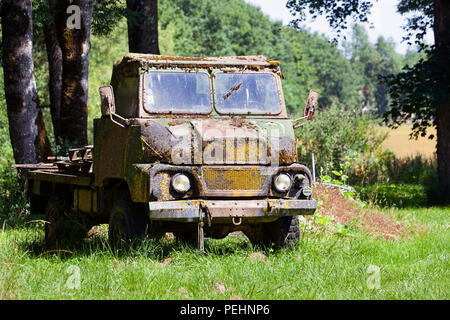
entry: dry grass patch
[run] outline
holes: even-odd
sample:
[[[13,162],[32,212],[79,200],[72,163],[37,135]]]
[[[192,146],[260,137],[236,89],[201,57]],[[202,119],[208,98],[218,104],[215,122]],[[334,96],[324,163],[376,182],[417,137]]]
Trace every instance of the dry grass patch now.
[[[387,127],[380,127],[380,132],[389,134],[388,138],[383,142],[382,146],[384,150],[390,150],[394,152],[398,158],[414,156],[420,154],[427,158],[433,158],[436,151],[436,140],[430,140],[426,137],[420,137],[416,140],[414,139],[410,139],[410,135],[412,127],[412,124],[406,124],[401,126],[397,129],[393,130]],[[428,133],[436,135],[435,129],[430,128]]]
[[[401,221],[396,218],[391,214],[368,208],[362,206],[357,201],[350,199],[346,199],[338,189],[332,187],[320,185],[316,185],[315,196],[319,201],[319,205],[316,214],[320,216],[330,216],[334,218],[334,221],[342,225],[351,225],[362,231],[366,232],[372,235],[376,238],[381,238],[393,240],[403,239],[407,239],[411,237],[412,232],[411,228]]]

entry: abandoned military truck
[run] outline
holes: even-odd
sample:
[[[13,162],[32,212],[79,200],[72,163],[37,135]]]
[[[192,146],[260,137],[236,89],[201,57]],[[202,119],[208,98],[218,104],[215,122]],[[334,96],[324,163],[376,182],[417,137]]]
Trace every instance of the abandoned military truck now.
[[[68,157],[58,158],[51,163],[18,167],[24,172],[32,214],[46,214],[45,235],[47,245],[54,248],[64,241],[82,239],[91,227],[100,224],[109,224],[109,242],[114,249],[147,237],[158,239],[169,231],[183,241],[194,243],[203,251],[205,238],[223,238],[232,232],[241,231],[255,244],[279,247],[290,245],[299,239],[298,215],[313,215],[317,205],[312,198],[312,176],[307,167],[299,163],[293,121],[288,118],[282,90],[280,64],[261,56],[206,58],[171,57],[150,55],[130,54],[114,65],[111,85],[100,88],[102,117],[94,120],[94,145],[69,151]]]

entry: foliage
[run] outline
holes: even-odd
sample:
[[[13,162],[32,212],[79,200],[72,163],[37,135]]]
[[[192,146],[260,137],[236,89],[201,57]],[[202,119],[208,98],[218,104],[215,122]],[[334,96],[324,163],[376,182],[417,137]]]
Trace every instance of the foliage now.
[[[4,224],[11,226],[21,225],[29,216],[29,205],[18,179],[16,170],[11,167],[13,163],[4,159],[0,159],[0,228]]]
[[[357,186],[358,195],[360,199],[367,202],[385,207],[396,207],[400,208],[413,207],[423,207],[429,205],[426,188],[423,185],[417,184],[410,185],[406,184],[374,184],[376,185]]]
[[[9,138],[8,121],[6,114],[6,110],[3,107],[0,113],[0,150],[2,150],[0,157],[0,229],[3,223],[10,225],[21,223],[28,214],[28,205],[22,189],[17,178],[17,171],[11,167],[14,162],[13,158],[13,154]],[[0,102],[4,102],[4,91],[0,89]],[[3,87],[3,74],[0,74],[0,87]]]
[[[103,36],[107,36],[111,34],[117,25],[120,20],[124,17],[128,17],[129,13],[126,8],[126,0],[94,0],[94,6],[92,20],[92,28],[91,32],[95,35]]]
[[[447,71],[442,69],[436,61],[450,57],[450,49],[442,49],[438,51],[432,50],[428,51],[428,58],[423,58],[416,64],[412,67],[406,66],[400,74],[381,77],[387,84],[389,88],[389,93],[392,99],[392,109],[385,116],[385,121],[393,120],[393,126],[396,127],[403,123],[405,119],[409,119],[414,114],[412,137],[427,136],[427,128],[436,125],[437,108],[442,108],[445,101],[449,101],[450,97],[450,78]],[[434,136],[431,133],[428,137],[433,140]]]
[[[423,45],[424,38],[428,30],[433,27],[434,19],[433,20],[434,11],[433,4],[433,0],[399,0],[397,7],[399,13],[403,15],[410,15],[407,19],[407,24],[403,27],[407,34],[404,38],[410,44],[413,38],[415,43],[419,45]]]
[[[286,5],[293,15],[294,19],[290,24],[295,27],[300,28],[302,23],[306,20],[305,12],[308,12],[314,20],[319,16],[325,15],[327,22],[337,33],[339,37],[343,30],[347,29],[350,20],[359,23],[369,23],[369,19],[374,2],[379,0],[318,0],[313,1],[309,0],[288,0]],[[419,45],[423,45],[424,37],[428,29],[432,27],[434,15],[433,0],[399,0],[397,4],[397,9],[399,13],[406,16],[406,23],[403,27],[406,33],[404,39],[410,42],[414,39],[415,43]]]
[[[449,161],[450,155],[448,145],[450,137],[448,130],[447,119],[450,113],[449,97],[450,87],[450,79],[447,71],[450,64],[450,38],[448,37],[450,24],[450,8],[448,0],[398,0],[397,5],[398,12],[407,18],[406,23],[403,27],[405,33],[404,40],[419,46],[421,53],[425,53],[426,57],[413,66],[406,66],[404,70],[397,74],[380,75],[380,79],[388,86],[392,101],[391,108],[385,116],[385,120],[392,118],[395,126],[407,118],[412,118],[413,123],[412,137],[426,136],[426,129],[431,126],[435,126],[439,135],[437,146],[440,202],[450,202],[450,170]],[[370,9],[374,1],[353,0],[331,1],[289,0],[287,6],[294,13],[302,13],[307,10],[316,17],[325,14],[330,26],[337,29],[338,33],[347,26],[347,17],[360,22],[367,22],[369,10],[361,12],[361,6]],[[424,42],[424,37],[430,27],[433,27],[435,45],[430,47]],[[304,16],[300,16],[294,23],[304,20]],[[435,138],[430,134],[429,139]]]
[[[390,100],[387,84],[378,79],[382,76],[395,75],[399,73],[405,62],[399,54],[395,50],[395,44],[392,39],[378,38],[375,44],[370,43],[367,32],[361,25],[355,24],[353,28],[352,36],[351,40],[343,42],[344,52],[352,64],[352,68],[358,76],[357,81],[363,97],[363,106],[368,110],[372,110],[376,112],[378,116],[382,116],[389,108]]]
[[[348,172],[350,182],[357,189],[359,198],[364,201],[383,206],[410,207],[419,207],[437,203],[438,197],[438,188],[437,167],[436,160],[428,159],[420,155],[401,159],[397,158],[394,153],[389,151],[378,152],[373,158],[358,158]]]
[[[355,0],[338,1],[332,0],[321,0],[317,1],[303,0],[287,0],[287,7],[295,17],[291,24],[298,28],[300,23],[305,21],[306,17],[304,13],[306,11],[311,14],[313,19],[317,18],[317,16],[325,14],[327,20],[329,24],[339,35],[343,30],[347,29],[348,18],[351,18],[356,21],[363,22],[367,22],[370,11],[373,5],[373,1]]]
[[[376,127],[376,121],[371,119],[370,115],[355,108],[344,107],[340,106],[333,106],[322,110],[316,115],[313,121],[309,122],[297,130],[297,136],[299,140],[299,154],[301,159],[311,159],[311,154],[315,153],[316,166],[319,170],[319,175],[329,175],[332,171],[341,169],[341,163],[347,161],[351,161],[361,155],[367,157],[376,152],[380,147],[382,142],[386,136],[377,132]]]
[[[384,151],[378,150],[373,157],[367,158],[360,157],[353,160],[353,164],[351,168],[347,173],[351,183],[359,185],[380,183],[399,184],[403,183],[410,184],[424,184],[429,183],[431,179],[435,178],[436,172],[436,160],[428,159],[420,155],[412,156],[405,158],[397,158],[393,152],[389,150]]]

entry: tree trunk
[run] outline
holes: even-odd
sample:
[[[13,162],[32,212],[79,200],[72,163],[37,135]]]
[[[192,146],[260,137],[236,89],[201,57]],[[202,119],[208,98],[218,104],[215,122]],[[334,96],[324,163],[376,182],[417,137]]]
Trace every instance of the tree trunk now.
[[[128,29],[129,51],[133,53],[155,54],[160,55],[158,40],[158,0],[127,0],[127,7],[130,11],[130,15],[128,18]]]
[[[441,88],[440,96],[440,102],[437,108],[436,118],[437,132],[437,149],[438,165],[439,187],[441,197],[444,202],[450,202],[450,102],[449,91],[450,85],[449,77],[447,73],[450,67],[450,1],[446,0],[434,0],[434,31],[436,50],[436,61],[438,65],[438,70],[445,72],[439,84]]]
[[[33,52],[32,0],[2,0],[2,30],[3,62],[5,94],[9,124],[10,137],[16,163],[20,164],[46,161],[51,154],[51,148],[39,104],[34,74]]]
[[[88,95],[88,82],[90,47],[90,32],[93,8],[93,0],[58,0],[55,4],[53,15],[56,27],[58,39],[61,47],[62,57],[62,85],[60,117],[60,137],[66,145],[73,146],[82,146],[87,144]],[[77,6],[80,10],[80,16],[76,17],[76,11],[68,11],[69,6]],[[79,28],[69,23],[77,19],[79,18]]]
[[[44,27],[45,40],[49,66],[49,85],[50,105],[50,109],[52,118],[53,130],[56,142],[59,142],[61,138],[61,121],[60,117],[62,97],[62,51],[57,36],[56,27],[54,21],[52,20]]]

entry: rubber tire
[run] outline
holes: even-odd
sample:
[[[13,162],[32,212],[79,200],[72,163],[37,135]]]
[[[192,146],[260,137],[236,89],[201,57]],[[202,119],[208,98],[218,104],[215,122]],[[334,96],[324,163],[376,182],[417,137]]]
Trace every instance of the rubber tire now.
[[[69,205],[68,206],[68,201],[63,195],[52,195],[47,204],[45,212],[47,222],[45,225],[45,242],[48,249],[53,250],[66,245],[73,245],[81,241],[87,234],[92,225],[85,221],[76,218]]]
[[[136,248],[143,240],[149,227],[149,220],[144,210],[136,204],[132,202],[129,196],[124,196],[124,195],[117,198],[114,202],[110,213],[108,237],[110,246],[114,250],[122,249],[128,247]]]
[[[290,247],[294,246],[300,239],[300,232],[298,216],[290,216],[286,217],[282,217],[275,221],[269,223],[265,223],[261,225],[261,231],[258,233],[245,233],[253,245],[258,246],[262,246],[266,248],[270,248],[272,247],[275,249]]]
[[[283,217],[274,222],[270,223],[264,225],[264,243],[267,248],[273,245],[275,249],[285,248],[288,247],[292,247],[297,244],[300,238],[300,232],[298,216],[286,216],[288,217]]]

